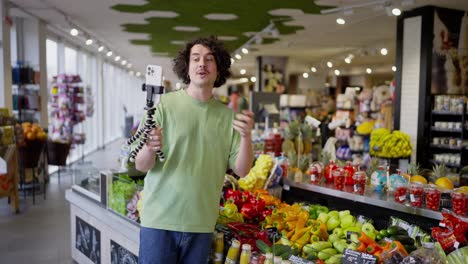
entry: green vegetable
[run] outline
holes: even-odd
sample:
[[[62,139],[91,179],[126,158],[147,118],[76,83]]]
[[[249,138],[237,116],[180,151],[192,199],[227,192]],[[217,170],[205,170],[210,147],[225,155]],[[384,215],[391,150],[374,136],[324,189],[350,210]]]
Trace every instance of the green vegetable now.
[[[136,185],[127,175],[122,175],[122,176],[114,178],[115,179],[112,183],[112,187],[109,196],[109,207],[118,213],[124,215],[128,214],[126,209],[128,201],[131,199],[137,190]]]
[[[383,229],[379,231],[380,235],[383,237],[387,237],[389,234],[387,230],[385,229]]]
[[[327,264],[340,264],[341,262],[342,254],[337,254],[332,256],[324,262]]]
[[[395,235],[408,235],[407,231],[401,227],[399,226],[395,226],[396,225],[392,226],[389,226],[391,227],[387,228],[388,235],[392,236]]]
[[[402,244],[413,245],[414,245],[415,241],[415,240],[410,237],[406,235],[394,235],[390,237],[390,239],[398,241],[402,243]]]
[[[314,249],[318,251],[322,251],[323,249],[332,248],[332,243],[327,241],[317,241],[319,242],[314,242],[310,244],[309,245]]]
[[[331,248],[328,248],[324,249],[318,253],[318,258],[322,260],[326,260],[335,255],[338,253],[335,249]]]
[[[289,246],[278,244],[277,243],[274,247],[274,249],[273,253],[275,256],[279,256],[285,253],[286,252],[291,251],[291,247]]]
[[[259,240],[256,241],[256,245],[258,249],[259,249],[261,253],[265,254],[269,252],[272,252],[272,250],[264,241],[259,239]]]

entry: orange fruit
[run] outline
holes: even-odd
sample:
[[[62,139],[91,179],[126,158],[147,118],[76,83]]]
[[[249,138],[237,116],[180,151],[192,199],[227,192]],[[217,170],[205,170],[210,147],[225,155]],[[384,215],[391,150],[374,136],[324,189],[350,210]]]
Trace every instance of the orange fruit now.
[[[36,139],[36,135],[32,132],[28,132],[27,134],[26,132],[26,139],[32,141]]]

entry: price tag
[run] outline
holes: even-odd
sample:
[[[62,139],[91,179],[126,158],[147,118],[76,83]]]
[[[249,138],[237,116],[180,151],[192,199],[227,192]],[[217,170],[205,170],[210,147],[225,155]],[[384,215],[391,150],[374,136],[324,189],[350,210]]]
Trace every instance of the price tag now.
[[[442,222],[440,222],[439,225],[441,227],[446,227],[446,224]]]
[[[455,249],[458,249],[460,244],[458,241],[455,241],[454,245]]]
[[[314,262],[309,261],[305,259],[301,258],[297,256],[291,255],[289,259],[290,262],[294,264],[313,264]]]
[[[284,184],[283,187],[284,190],[289,191],[290,190],[290,186],[286,184]]]
[[[363,253],[348,249],[345,249],[345,250],[341,259],[341,263],[346,264],[373,264],[377,263],[377,259],[375,256],[368,254]]]

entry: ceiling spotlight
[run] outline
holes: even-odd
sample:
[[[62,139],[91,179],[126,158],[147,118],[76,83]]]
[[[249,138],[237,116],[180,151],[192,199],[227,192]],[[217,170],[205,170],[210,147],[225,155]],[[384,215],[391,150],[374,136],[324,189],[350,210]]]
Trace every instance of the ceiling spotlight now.
[[[397,68],[396,66],[392,66],[392,71],[395,72],[396,72]]]
[[[120,56],[116,56],[115,59],[116,62],[120,60],[121,57]]]
[[[255,77],[251,77],[250,80],[252,82],[256,82],[257,78]]]
[[[369,75],[370,74],[372,73],[372,69],[371,68],[367,68],[366,71]]]
[[[87,39],[86,41],[86,45],[91,45],[93,42],[93,40],[91,39]]]
[[[231,62],[231,65],[234,64],[235,60],[232,58],[230,58]]]
[[[340,25],[343,25],[347,22],[342,18],[337,18],[336,21],[336,23]]]
[[[309,76],[310,75],[306,72],[303,73],[303,78],[308,78]]]
[[[351,62],[351,59],[348,57],[347,57],[343,60],[348,64],[352,63]]]
[[[239,60],[242,59],[242,56],[238,54],[237,55],[236,53],[235,58]]]
[[[125,60],[124,60],[120,63],[123,65],[124,65],[128,62]]]
[[[240,82],[243,82],[244,83],[249,81],[249,79],[244,77],[245,78],[240,78]]]
[[[335,75],[339,76],[340,75],[340,71],[337,69],[334,71]]]
[[[393,8],[391,11],[394,16],[398,16],[401,15],[401,10],[398,8]]]
[[[247,54],[249,53],[247,52],[249,52],[247,48],[242,48],[241,51],[242,53]]]
[[[246,70],[245,69],[241,69],[240,72],[241,76],[242,75],[246,74]]]
[[[327,67],[332,68],[333,67],[333,63],[329,61],[327,63]]]
[[[104,50],[104,46],[100,46],[98,49],[98,52],[102,52]]]
[[[113,52],[112,51],[108,51],[106,55],[109,57],[112,56]]]
[[[136,75],[138,77],[142,74],[139,72],[137,72]]]
[[[132,66],[131,62],[130,64],[129,62],[127,65],[127,68],[131,68]]]
[[[80,33],[79,32],[76,28],[72,28],[70,31],[70,33],[72,36],[76,36]]]
[[[388,50],[386,48],[382,48],[380,51],[381,54],[385,56],[388,54]]]
[[[354,55],[350,53],[348,56],[351,60],[352,59],[355,57]]]
[[[135,73],[133,71],[129,71],[130,75],[133,75]]]
[[[315,67],[311,67],[311,71],[315,73],[317,70]]]

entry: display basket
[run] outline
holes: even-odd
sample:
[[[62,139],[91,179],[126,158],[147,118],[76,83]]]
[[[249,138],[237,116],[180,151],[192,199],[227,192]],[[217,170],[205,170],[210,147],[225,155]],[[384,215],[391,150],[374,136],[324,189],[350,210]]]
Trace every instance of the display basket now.
[[[38,166],[39,161],[40,157],[45,145],[45,141],[36,140],[34,141],[29,141],[26,145],[22,146],[19,147],[19,163],[22,168],[34,168]]]
[[[64,166],[66,165],[66,161],[70,150],[70,146],[72,146],[68,143],[66,143],[51,141],[47,141],[47,146],[48,164],[53,165],[60,166]]]

